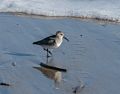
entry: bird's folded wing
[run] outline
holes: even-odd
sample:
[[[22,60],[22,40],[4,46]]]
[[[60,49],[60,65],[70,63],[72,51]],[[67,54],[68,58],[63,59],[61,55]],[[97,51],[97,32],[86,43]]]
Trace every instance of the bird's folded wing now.
[[[54,35],[49,37],[48,37],[36,42],[34,42],[34,44],[41,45],[54,45],[55,41],[55,36]]]

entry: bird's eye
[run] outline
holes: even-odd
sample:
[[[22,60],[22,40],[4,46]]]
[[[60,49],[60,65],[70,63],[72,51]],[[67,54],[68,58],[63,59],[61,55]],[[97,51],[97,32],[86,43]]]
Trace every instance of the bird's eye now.
[[[60,35],[63,36],[62,32]]]

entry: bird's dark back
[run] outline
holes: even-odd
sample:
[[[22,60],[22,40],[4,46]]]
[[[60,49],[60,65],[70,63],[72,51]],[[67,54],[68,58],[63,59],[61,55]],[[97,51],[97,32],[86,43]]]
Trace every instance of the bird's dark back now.
[[[52,36],[47,37],[41,40],[34,42],[33,43],[33,44],[40,45],[51,45],[55,42],[54,37],[55,39],[56,35],[52,35]]]

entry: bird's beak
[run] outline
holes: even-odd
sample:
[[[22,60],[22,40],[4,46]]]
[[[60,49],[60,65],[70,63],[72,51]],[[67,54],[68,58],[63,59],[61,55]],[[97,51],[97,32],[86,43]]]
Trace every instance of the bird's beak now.
[[[63,38],[69,42],[69,39],[68,38],[64,36]]]

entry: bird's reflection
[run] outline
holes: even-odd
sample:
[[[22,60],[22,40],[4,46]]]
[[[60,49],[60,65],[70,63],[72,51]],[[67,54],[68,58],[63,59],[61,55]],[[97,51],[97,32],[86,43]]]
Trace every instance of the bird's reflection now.
[[[43,66],[39,66],[41,67],[34,67],[34,68],[39,70],[40,71],[48,78],[54,80],[56,88],[57,87],[59,87],[60,83],[62,80],[62,72],[55,69],[48,68]],[[45,65],[54,67],[55,66],[53,57],[52,59],[49,60]],[[43,63],[42,62],[42,64],[43,64]]]

